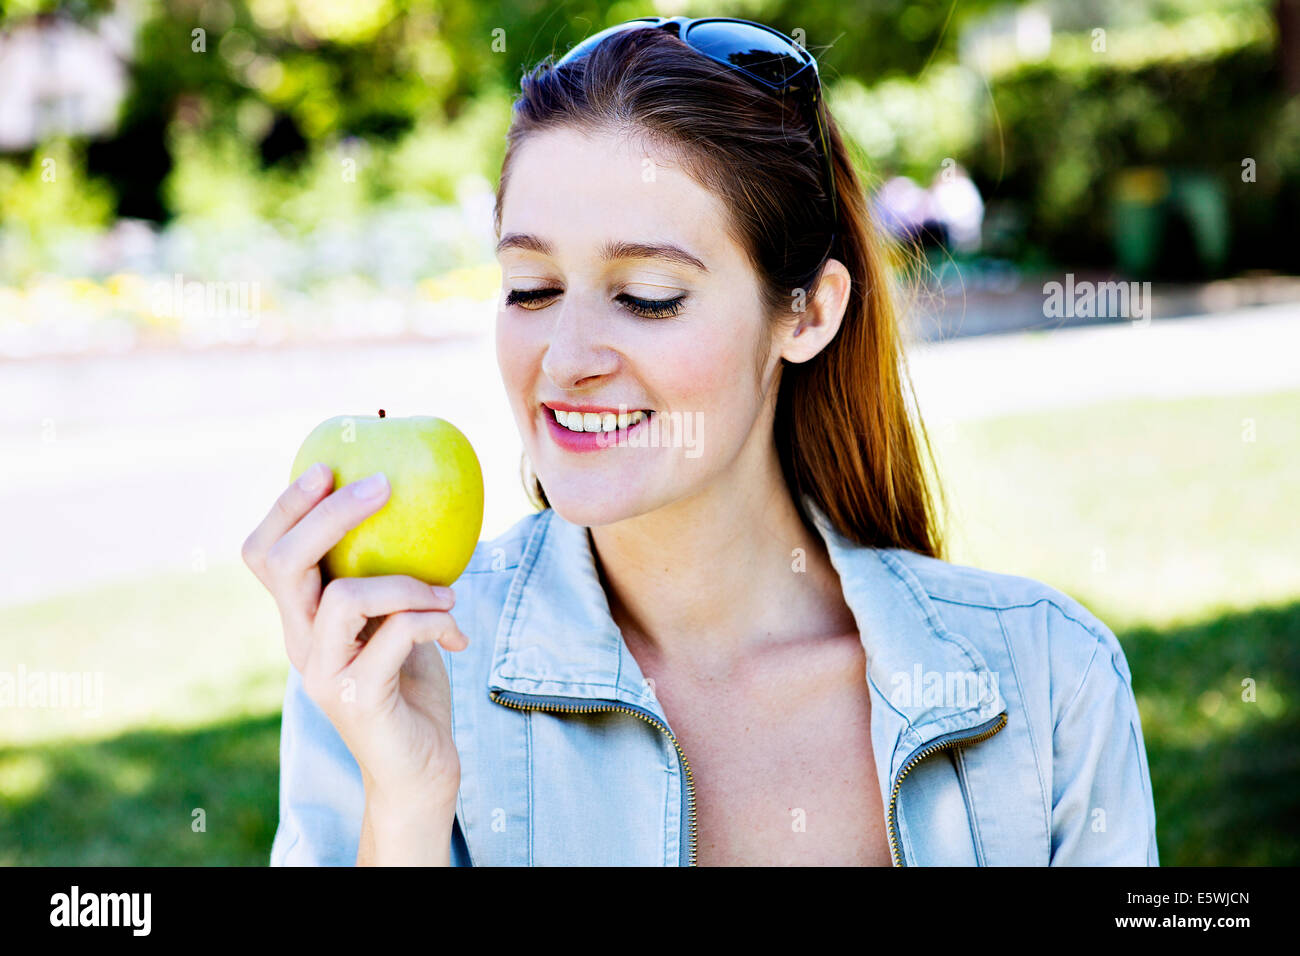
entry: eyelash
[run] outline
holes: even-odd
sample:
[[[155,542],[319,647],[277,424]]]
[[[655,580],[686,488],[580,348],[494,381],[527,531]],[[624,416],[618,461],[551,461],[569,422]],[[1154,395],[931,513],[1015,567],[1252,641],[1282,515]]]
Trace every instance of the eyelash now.
[[[677,315],[687,295],[683,295],[667,300],[651,300],[641,299],[624,293],[616,298],[624,302],[633,313],[645,318],[663,318]],[[550,298],[562,291],[557,289],[543,289],[539,290],[511,290],[506,299],[506,305],[519,305],[527,309],[528,304]]]

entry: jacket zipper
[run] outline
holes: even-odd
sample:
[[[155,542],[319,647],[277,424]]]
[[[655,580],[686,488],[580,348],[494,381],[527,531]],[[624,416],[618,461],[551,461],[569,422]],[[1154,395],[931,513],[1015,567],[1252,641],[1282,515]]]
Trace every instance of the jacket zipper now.
[[[1007,721],[1007,713],[1003,712],[963,736],[953,734],[941,736],[923,747],[908,757],[895,780],[888,809],[888,834],[894,866],[901,867],[906,865],[904,860],[895,825],[895,813],[898,794],[903,780],[910,771],[926,757],[940,750],[959,745],[969,745],[991,737],[1002,729]]]
[[[641,718],[663,732],[669,739],[676,750],[684,772],[686,783],[688,834],[688,866],[696,866],[696,836],[695,797],[690,766],[682,749],[668,727],[648,712],[622,704],[544,704],[530,703],[538,698],[504,691],[490,690],[490,696],[494,701],[516,709],[569,712],[617,711],[632,714]]]

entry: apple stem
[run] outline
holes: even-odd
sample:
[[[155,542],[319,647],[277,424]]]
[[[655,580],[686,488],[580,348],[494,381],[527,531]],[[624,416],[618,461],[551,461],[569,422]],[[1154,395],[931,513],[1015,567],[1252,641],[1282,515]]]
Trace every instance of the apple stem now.
[[[381,419],[385,417],[385,410],[380,408],[378,414]]]

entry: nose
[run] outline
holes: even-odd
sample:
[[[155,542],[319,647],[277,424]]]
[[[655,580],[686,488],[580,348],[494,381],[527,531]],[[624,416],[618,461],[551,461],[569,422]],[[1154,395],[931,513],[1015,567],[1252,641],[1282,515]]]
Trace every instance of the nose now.
[[[569,389],[579,388],[602,376],[610,375],[617,369],[619,358],[617,353],[604,339],[609,325],[597,308],[576,301],[576,297],[569,295],[556,306],[555,318],[542,364],[542,371],[558,388]]]

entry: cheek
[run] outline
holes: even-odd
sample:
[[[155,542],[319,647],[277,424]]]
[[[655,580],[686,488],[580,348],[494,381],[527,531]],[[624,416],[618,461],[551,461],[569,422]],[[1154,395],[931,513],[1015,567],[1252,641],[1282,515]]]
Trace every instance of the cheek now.
[[[530,325],[519,321],[508,309],[498,313],[496,324],[496,354],[502,381],[512,405],[522,401],[533,384],[533,378],[540,373],[540,365],[546,344],[530,337]]]
[[[725,428],[741,427],[752,419],[756,403],[755,395],[757,388],[753,363],[753,330],[741,322],[718,322],[705,329],[698,327],[684,329],[682,336],[674,335],[670,346],[656,351],[653,366],[640,363],[657,394],[674,410],[702,414],[706,420]]]

